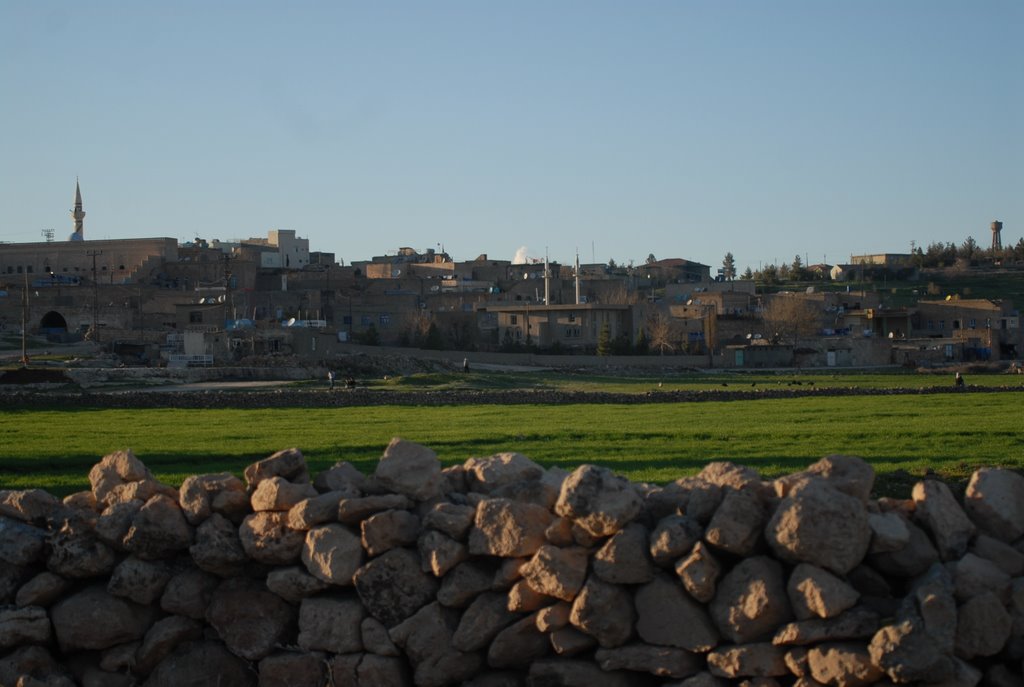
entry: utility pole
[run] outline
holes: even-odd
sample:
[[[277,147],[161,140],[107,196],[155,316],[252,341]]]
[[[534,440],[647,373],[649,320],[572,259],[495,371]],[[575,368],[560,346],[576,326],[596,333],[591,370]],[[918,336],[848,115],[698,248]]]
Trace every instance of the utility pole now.
[[[102,254],[102,250],[87,251],[86,255],[92,258],[93,303],[93,340],[98,343],[100,338],[98,324],[98,290],[96,257]]]
[[[29,285],[27,271],[24,274],[24,279],[22,303],[22,333],[21,342],[22,346],[21,363],[23,366],[27,367],[29,363],[29,359],[27,353],[27,336],[28,314],[28,291]]]

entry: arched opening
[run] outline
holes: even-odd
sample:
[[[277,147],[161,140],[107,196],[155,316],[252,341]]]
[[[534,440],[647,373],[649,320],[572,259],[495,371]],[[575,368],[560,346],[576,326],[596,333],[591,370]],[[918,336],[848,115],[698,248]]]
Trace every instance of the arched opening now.
[[[52,333],[62,333],[67,331],[67,323],[64,317],[59,313],[55,311],[50,311],[44,315],[40,323],[40,327],[43,332],[47,334]]]

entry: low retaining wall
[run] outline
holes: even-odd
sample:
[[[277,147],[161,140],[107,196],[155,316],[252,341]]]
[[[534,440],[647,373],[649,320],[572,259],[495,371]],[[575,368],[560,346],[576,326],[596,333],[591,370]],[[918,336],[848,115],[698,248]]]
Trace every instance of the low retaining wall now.
[[[245,468],[244,481],[227,473],[190,477],[177,489],[159,483],[130,451],[107,455],[89,471],[91,489],[60,500],[40,490],[0,492],[0,685],[98,686],[244,685],[398,687],[405,685],[571,686],[638,685],[858,686],[872,684],[1021,685],[1024,654],[1024,477],[1013,471],[983,468],[973,475],[961,503],[940,480],[921,481],[909,500],[871,499],[874,471],[858,457],[828,456],[802,472],[771,481],[732,463],[711,463],[699,474],[662,487],[631,483],[603,468],[544,469],[519,453],[500,454],[444,469],[431,449],[396,439],[387,447],[373,474],[365,477],[346,462],[310,476],[300,450],[287,449]]]

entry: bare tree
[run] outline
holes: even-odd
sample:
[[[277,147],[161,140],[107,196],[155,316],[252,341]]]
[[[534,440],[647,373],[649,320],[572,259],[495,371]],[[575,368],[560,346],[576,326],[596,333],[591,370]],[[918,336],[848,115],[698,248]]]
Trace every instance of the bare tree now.
[[[660,310],[654,310],[648,316],[646,322],[646,326],[649,337],[649,345],[651,349],[657,349],[662,356],[667,351],[675,351],[675,346],[673,342],[675,338],[675,328],[670,317]]]
[[[763,312],[763,317],[769,337],[773,340],[795,344],[804,339],[811,337],[819,331],[821,323],[821,317],[819,309],[811,301],[794,294],[779,294],[772,297]]]

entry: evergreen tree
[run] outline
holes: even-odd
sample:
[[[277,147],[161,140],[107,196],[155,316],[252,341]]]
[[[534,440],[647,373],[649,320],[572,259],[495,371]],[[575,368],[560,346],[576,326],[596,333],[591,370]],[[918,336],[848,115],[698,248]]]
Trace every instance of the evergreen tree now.
[[[754,274],[748,265],[742,275],[742,279],[747,280],[751,280],[754,278]]]
[[[735,279],[736,275],[736,269],[734,257],[731,252],[727,252],[724,257],[723,262],[723,274],[725,279],[730,281]]]

